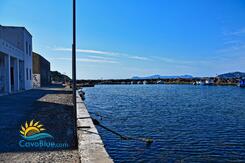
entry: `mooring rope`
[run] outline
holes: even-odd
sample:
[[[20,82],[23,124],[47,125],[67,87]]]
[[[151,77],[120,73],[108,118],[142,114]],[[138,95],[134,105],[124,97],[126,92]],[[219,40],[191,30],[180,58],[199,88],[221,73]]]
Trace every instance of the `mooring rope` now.
[[[126,140],[136,140],[144,142],[148,144],[149,144],[153,143],[153,139],[149,138],[141,138],[126,136],[119,133],[115,131],[108,128],[100,123],[97,119],[93,118],[92,119],[93,123],[96,125],[101,127],[114,134],[120,137],[121,139]]]
[[[88,111],[89,114],[92,114],[97,116],[100,117],[101,121],[102,119],[103,118],[107,118],[107,116],[103,116],[98,112],[92,112]]]
[[[122,135],[119,133],[110,129],[103,125],[96,119],[91,117],[94,124],[101,127],[114,134],[120,137],[121,139],[126,140],[136,140],[144,142],[148,144],[149,144],[153,143],[153,139],[149,138],[139,138],[133,137]],[[93,114],[99,117],[100,117],[101,121],[103,117],[104,118],[106,117],[99,114],[100,113],[89,112],[89,114]],[[82,99],[83,101],[85,98],[85,93],[86,92],[82,91],[78,94],[80,94],[80,96]]]

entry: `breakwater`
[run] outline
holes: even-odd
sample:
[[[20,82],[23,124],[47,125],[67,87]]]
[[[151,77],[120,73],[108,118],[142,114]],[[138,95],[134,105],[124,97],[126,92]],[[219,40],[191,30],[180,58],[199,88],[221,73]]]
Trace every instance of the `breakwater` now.
[[[240,79],[238,78],[231,78],[229,79],[213,77],[205,77],[201,78],[190,78],[184,79],[186,78],[165,79],[114,79],[96,80],[79,80],[77,81],[78,87],[90,87],[96,85],[102,85],[104,84],[109,85],[128,84],[126,85],[145,84],[193,84],[197,82],[198,81],[204,82],[207,81],[212,81],[212,85],[236,85],[238,84]]]

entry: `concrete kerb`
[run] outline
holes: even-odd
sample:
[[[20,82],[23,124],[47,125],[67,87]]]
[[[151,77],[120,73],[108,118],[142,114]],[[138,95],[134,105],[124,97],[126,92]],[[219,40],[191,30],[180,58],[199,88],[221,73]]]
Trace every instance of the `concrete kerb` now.
[[[77,123],[78,145],[78,149],[81,163],[82,162],[103,163],[113,163],[113,161],[110,157],[105,149],[103,142],[95,126],[92,121],[91,117],[87,110],[86,106],[77,92]]]

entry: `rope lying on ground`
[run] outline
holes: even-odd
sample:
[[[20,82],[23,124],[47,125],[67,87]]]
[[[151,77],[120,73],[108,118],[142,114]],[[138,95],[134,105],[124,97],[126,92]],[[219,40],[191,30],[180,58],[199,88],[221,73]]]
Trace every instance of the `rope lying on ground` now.
[[[122,135],[119,133],[110,129],[103,125],[96,119],[92,118],[92,120],[95,126],[96,125],[97,125],[118,136],[122,139],[125,140],[131,140],[129,139],[134,140],[142,141],[148,144],[149,144],[153,143],[153,139],[149,138],[139,138],[131,137],[123,135]]]

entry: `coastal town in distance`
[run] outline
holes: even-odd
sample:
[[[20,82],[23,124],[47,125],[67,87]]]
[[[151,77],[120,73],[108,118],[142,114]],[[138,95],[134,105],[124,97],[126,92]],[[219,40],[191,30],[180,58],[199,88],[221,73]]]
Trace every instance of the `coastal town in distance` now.
[[[26,3],[16,0],[2,0],[0,6],[0,162],[7,163],[21,162],[88,163],[121,163],[154,162],[159,163],[178,162],[182,163],[231,162],[245,162],[245,41],[245,4],[242,0],[204,1],[200,0],[182,1],[178,0],[134,1],[129,0],[121,1],[105,0],[81,1],[73,0],[61,2],[57,0],[30,1]]]

